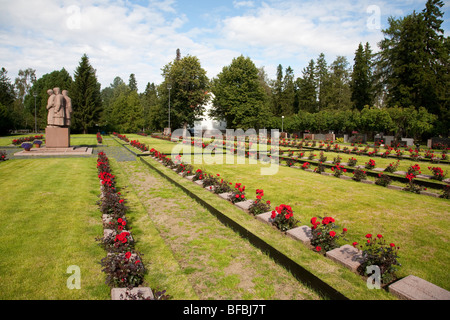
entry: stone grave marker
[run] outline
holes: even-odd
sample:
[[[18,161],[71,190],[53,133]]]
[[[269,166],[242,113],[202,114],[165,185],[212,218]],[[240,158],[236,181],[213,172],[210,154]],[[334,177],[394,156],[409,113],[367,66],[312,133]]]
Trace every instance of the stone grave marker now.
[[[218,194],[222,199],[229,200],[229,198],[233,193],[231,192],[227,192],[229,193],[222,193]]]
[[[312,234],[311,227],[305,225],[305,226],[296,227],[291,229],[287,231],[287,235],[296,240],[300,241],[304,244],[310,247],[311,247],[311,243],[310,242],[312,238]]]
[[[346,267],[352,271],[357,273],[357,269],[363,261],[362,252],[352,246],[347,244],[338,248],[326,252],[326,256],[332,260]]]
[[[450,300],[450,292],[433,284],[413,275],[410,275],[406,277],[395,282],[389,286],[389,292],[401,299],[406,300]]]
[[[127,300],[127,292],[132,295],[137,295],[138,293],[142,294],[144,299],[154,299],[154,296],[152,290],[148,287],[136,287],[131,289],[125,288],[112,288],[111,291],[111,300]]]
[[[241,209],[246,211],[249,210],[250,206],[253,204],[254,200],[244,200],[246,201],[241,201],[234,204]]]
[[[272,225],[272,221],[273,221],[271,218],[272,212],[270,211],[255,216],[258,220],[267,224]]]

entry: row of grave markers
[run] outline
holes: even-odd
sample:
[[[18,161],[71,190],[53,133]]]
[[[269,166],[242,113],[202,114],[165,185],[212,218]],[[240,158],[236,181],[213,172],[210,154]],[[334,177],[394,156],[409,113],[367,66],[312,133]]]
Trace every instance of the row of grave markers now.
[[[427,281],[413,275],[410,275],[395,282],[388,287],[390,293],[402,300],[450,300],[450,292]],[[325,256],[343,266],[356,273],[358,268],[361,264],[363,258],[361,250],[347,244],[327,252]],[[299,226],[289,230],[285,233],[290,237],[301,242],[308,247],[312,248],[310,243],[312,235],[310,226]],[[272,225],[271,212],[267,212],[255,216],[257,220],[267,224]],[[250,199],[233,204],[244,211],[248,212],[249,207],[255,201]],[[231,193],[222,193],[217,195],[224,200],[229,200]],[[193,182],[202,188],[203,180],[197,180]],[[210,192],[214,191],[213,186],[204,188]],[[184,177],[192,182],[194,175]],[[156,157],[151,157],[162,164],[163,162]]]

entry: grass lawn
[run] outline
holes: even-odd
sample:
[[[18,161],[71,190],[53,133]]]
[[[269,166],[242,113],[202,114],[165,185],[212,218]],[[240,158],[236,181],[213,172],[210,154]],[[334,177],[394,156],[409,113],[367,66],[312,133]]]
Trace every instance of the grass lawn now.
[[[297,218],[304,224],[309,225],[309,220],[315,216],[333,216],[338,224],[349,229],[346,243],[363,242],[365,233],[382,234],[386,240],[400,246],[400,261],[402,265],[398,275],[403,276],[413,274],[448,290],[450,289],[448,266],[450,262],[449,243],[450,202],[448,200],[388,189],[379,186],[344,180],[280,166],[276,175],[261,175],[261,165],[239,164],[227,164],[204,164],[194,166],[212,174],[219,173],[224,178],[233,183],[239,182],[246,186],[247,197],[254,199],[256,189],[264,189],[265,199],[272,202],[273,207],[283,203],[291,205]],[[138,141],[145,143],[159,151],[173,148],[173,143],[147,137]]]
[[[104,283],[104,279],[99,262],[104,256],[104,250],[97,245],[95,238],[102,234],[101,220],[96,203],[99,192],[96,171],[96,162],[94,158],[86,159],[79,158],[65,159],[9,160],[0,164],[0,191],[2,202],[0,217],[2,221],[2,231],[0,235],[0,299],[36,300],[59,299],[107,299],[110,295],[110,290]],[[81,277],[81,289],[67,289],[67,279],[74,273],[67,273],[67,268],[74,265],[80,267]]]

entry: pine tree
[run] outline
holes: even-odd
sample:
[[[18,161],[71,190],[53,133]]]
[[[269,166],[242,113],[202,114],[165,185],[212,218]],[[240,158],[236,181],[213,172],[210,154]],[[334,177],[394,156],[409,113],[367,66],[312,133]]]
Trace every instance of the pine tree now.
[[[129,81],[128,85],[130,89],[130,90],[138,92],[136,91],[138,91],[137,82],[135,76],[135,75],[133,72],[129,77]]]
[[[12,107],[15,99],[14,87],[7,75],[7,71],[3,66],[0,70],[0,133],[4,134],[8,133],[8,130],[14,128],[13,120],[15,120],[11,118]]]
[[[143,107],[144,127],[146,129],[163,129],[159,125],[163,122],[166,117],[163,119],[161,118],[162,114],[159,104],[157,93],[157,89],[154,83],[147,83],[146,89],[142,95],[141,93],[141,102]]]
[[[271,110],[274,116],[281,116],[282,112],[282,104],[283,82],[283,68],[281,64],[280,63],[277,67],[276,76],[276,80],[272,82],[272,101]]]
[[[299,112],[308,112],[312,113],[317,111],[317,90],[315,70],[315,62],[311,59],[307,67],[303,69],[302,77],[297,79],[297,87],[298,89],[297,93],[298,107]]]
[[[71,95],[73,110],[72,121],[73,119],[73,126],[76,131],[80,131],[85,134],[96,125],[100,117],[102,110],[102,103],[100,91],[100,85],[97,80],[95,69],[90,65],[89,60],[86,54],[84,54],[77,68],[74,73],[74,82],[70,91]]]
[[[285,75],[283,79],[283,89],[281,97],[281,101],[282,115],[289,116],[293,115],[298,108],[296,105],[296,89],[294,79],[294,73],[292,67],[288,66],[285,71]]]
[[[355,108],[361,111],[365,105],[372,106],[374,102],[373,91],[372,59],[372,54],[369,43],[366,43],[365,47],[360,43],[355,53],[354,63],[352,72],[350,85],[351,91],[351,100]]]
[[[343,56],[337,56],[337,57],[330,66],[330,70],[328,78],[328,83],[326,92],[324,93],[325,99],[325,110],[331,109],[338,110],[351,109],[351,99],[350,78],[350,74],[347,59]]]
[[[381,50],[377,58],[377,66],[379,83],[387,94],[387,106],[407,106],[424,107],[430,112],[438,116],[440,133],[448,135],[450,122],[448,110],[450,85],[449,78],[449,52],[447,43],[448,37],[444,38],[441,27],[443,14],[440,9],[443,5],[443,1],[435,0],[428,0],[424,10],[419,13],[414,12],[406,17],[398,19],[389,18],[389,28],[383,31],[385,37],[379,44]]]
[[[317,104],[318,112],[326,107],[326,97],[327,87],[329,83],[328,78],[329,77],[328,70],[327,62],[326,61],[325,56],[322,52],[317,59],[315,67],[316,67],[315,73],[316,77],[317,99]]]

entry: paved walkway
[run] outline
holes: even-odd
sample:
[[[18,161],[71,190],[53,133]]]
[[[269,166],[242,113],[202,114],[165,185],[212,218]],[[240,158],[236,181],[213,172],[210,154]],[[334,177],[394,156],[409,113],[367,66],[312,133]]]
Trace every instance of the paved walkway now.
[[[105,145],[104,147],[99,147],[94,150],[95,154],[96,154],[101,151],[104,151],[107,155],[108,157],[115,158],[118,162],[131,161],[136,161],[136,157],[122,146],[118,144],[121,143],[122,145],[122,142],[117,143],[110,137],[105,137],[103,138]]]

